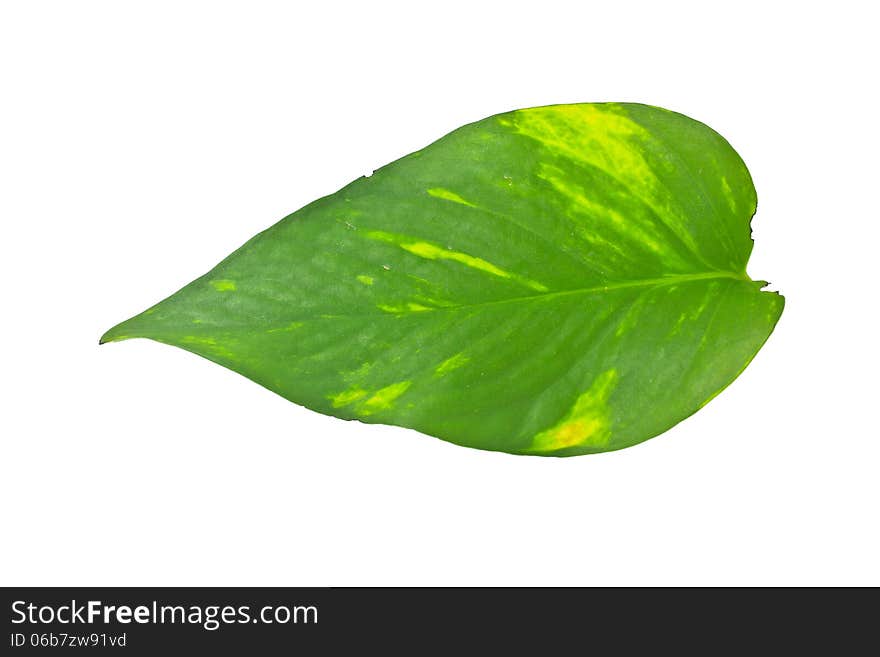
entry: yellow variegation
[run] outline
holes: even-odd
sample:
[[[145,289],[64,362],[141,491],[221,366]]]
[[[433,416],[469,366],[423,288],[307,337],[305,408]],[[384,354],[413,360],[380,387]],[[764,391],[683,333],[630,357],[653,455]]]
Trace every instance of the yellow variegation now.
[[[295,402],[337,417],[404,426],[466,446],[525,454],[566,456],[620,449],[659,434],[703,406],[739,374],[768,337],[783,309],[783,299],[746,275],[756,197],[748,170],[727,142],[707,126],[668,110],[637,104],[575,104],[517,110],[470,124],[298,211],[249,241],[215,268],[156,306],[108,331],[101,341],[146,337],[187,349],[239,372]]]

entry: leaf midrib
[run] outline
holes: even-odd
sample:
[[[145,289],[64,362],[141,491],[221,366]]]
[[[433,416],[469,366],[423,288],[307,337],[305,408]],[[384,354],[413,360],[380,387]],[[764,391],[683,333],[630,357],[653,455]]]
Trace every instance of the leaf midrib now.
[[[724,279],[729,279],[747,282],[754,282],[747,275],[724,271],[715,271],[692,274],[675,275],[657,278],[629,281],[607,285],[572,289],[506,298],[490,301],[433,307],[417,310],[402,310],[398,312],[366,313],[336,314],[321,314],[317,316],[295,318],[294,321],[305,321],[317,319],[339,319],[357,317],[427,315],[434,312],[445,311],[454,311],[467,308],[475,308],[536,300],[544,300],[576,295],[612,291],[620,289],[644,287],[655,287],[703,280]]]
[[[690,274],[675,275],[658,278],[634,280],[607,285],[563,290],[482,302],[429,308],[417,311],[409,310],[398,312],[331,314],[318,313],[313,315],[286,318],[284,322],[347,319],[362,317],[396,317],[416,315],[428,316],[439,311],[454,311],[469,308],[477,308],[538,300],[542,300],[640,287],[646,288],[705,280],[727,279],[752,282],[747,275],[724,271],[715,271]],[[141,314],[110,329],[101,339],[101,343],[136,337],[150,337],[161,340],[163,334],[168,333],[175,335],[179,334],[179,330],[158,331],[154,330],[128,332],[123,330],[126,324],[142,318]],[[233,327],[226,326],[225,330],[237,330]],[[242,326],[237,329],[249,330],[253,329]]]

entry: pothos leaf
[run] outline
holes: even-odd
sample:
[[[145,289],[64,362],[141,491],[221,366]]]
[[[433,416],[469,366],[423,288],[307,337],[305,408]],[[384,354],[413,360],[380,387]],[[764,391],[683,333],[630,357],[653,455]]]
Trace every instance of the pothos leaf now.
[[[461,445],[513,453],[563,456],[616,450],[654,437],[701,408],[741,372],[769,336],[783,309],[784,299],[748,277],[745,270],[752,245],[749,223],[757,203],[748,169],[727,142],[710,128],[678,113],[639,104],[574,104],[524,109],[494,116],[458,129],[424,149],[396,161],[299,210],[250,240],[209,272],[160,303],[105,333],[102,342],[142,337],[181,347],[236,371],[298,404],[337,417],[408,427]]]

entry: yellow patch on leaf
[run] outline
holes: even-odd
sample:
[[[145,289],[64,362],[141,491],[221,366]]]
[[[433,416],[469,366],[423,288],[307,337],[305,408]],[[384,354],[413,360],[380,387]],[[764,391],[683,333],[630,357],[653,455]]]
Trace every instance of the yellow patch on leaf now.
[[[364,389],[356,387],[329,397],[329,398],[334,408],[346,406],[365,397],[368,393],[368,391]]]
[[[444,361],[435,368],[435,376],[442,376],[467,364],[470,360],[470,358],[462,353],[458,353]]]
[[[387,386],[377,390],[371,391],[359,386],[354,386],[342,392],[327,397],[334,408],[338,408],[355,404],[355,411],[360,415],[366,416],[392,407],[394,403],[411,385],[412,381],[404,381]]]
[[[427,193],[432,196],[471,207],[477,207],[476,205],[466,200],[458,194],[449,190],[442,188],[432,188],[427,190]]]
[[[553,426],[537,434],[528,451],[535,453],[547,453],[577,446],[605,447],[611,439],[610,414],[607,402],[617,382],[617,370],[611,369],[597,376],[589,389],[579,396],[566,416]]]
[[[538,282],[505,270],[483,259],[414,238],[380,231],[372,231],[366,234],[369,239],[381,241],[393,244],[408,252],[428,260],[449,260],[457,262],[471,268],[505,279],[509,279],[539,292],[546,292],[550,289]]]
[[[217,291],[220,292],[235,291],[237,288],[236,282],[232,280],[224,279],[214,280],[210,281],[211,286]]]
[[[358,410],[363,415],[369,415],[390,408],[396,399],[402,395],[411,385],[412,381],[404,381],[384,387],[373,394],[371,397],[361,404]]]

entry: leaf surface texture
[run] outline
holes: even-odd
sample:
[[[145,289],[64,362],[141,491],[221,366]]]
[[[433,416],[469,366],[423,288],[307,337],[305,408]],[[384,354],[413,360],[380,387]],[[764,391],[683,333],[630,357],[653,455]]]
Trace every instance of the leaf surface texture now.
[[[526,454],[566,456],[620,449],[654,437],[702,407],[742,371],[771,333],[785,301],[746,276],[746,266],[752,246],[749,224],[757,203],[753,184],[743,161],[721,136],[701,123],[667,110],[638,104],[574,104],[517,110],[472,123],[296,212],[250,240],[211,271],[153,307],[105,333],[102,342],[142,336],[186,349],[234,370],[300,405],[341,418],[404,426],[465,446]]]

